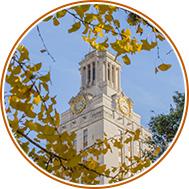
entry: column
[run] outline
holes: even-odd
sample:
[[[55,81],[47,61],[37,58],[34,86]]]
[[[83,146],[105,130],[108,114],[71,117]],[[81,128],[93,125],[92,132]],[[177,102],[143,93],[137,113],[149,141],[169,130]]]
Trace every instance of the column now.
[[[114,86],[117,91],[116,78],[116,66],[114,66]]]
[[[102,77],[103,81],[106,81],[106,64],[107,63],[103,62],[103,65],[102,70],[103,68],[102,73]]]
[[[113,65],[109,64],[109,70],[110,68],[109,72],[110,71],[109,75],[110,73],[110,85],[113,86],[113,84],[112,79],[113,81],[112,74],[112,66]]]
[[[93,79],[93,72],[92,68],[93,66],[91,62],[90,64],[90,85],[92,85]]]
[[[106,82],[108,83],[108,63],[106,61],[105,63],[106,67],[105,65],[106,78]]]
[[[117,67],[115,65],[114,70],[114,82],[115,88],[117,91]]]
[[[115,89],[115,74],[114,69],[115,71],[115,66],[113,64],[112,66],[112,85]]]
[[[117,77],[118,75],[118,80],[117,87],[118,85],[118,90],[120,90],[120,72],[118,67],[117,72],[118,70]]]

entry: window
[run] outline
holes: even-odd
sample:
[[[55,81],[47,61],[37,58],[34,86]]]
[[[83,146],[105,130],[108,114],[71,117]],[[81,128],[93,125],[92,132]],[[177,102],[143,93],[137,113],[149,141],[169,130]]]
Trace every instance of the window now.
[[[92,79],[94,82],[95,79],[96,74],[95,76],[96,73],[94,72],[96,72],[95,67],[95,62],[93,62],[92,65],[92,71],[93,75]]]
[[[84,85],[86,81],[86,67],[83,67],[82,80],[82,84]]]
[[[88,144],[88,129],[84,129],[83,132],[83,148],[85,148]]]
[[[91,69],[90,71],[91,67],[90,69],[91,66],[89,65],[87,66],[88,70],[88,83],[90,83],[91,79],[90,81],[91,77]]]

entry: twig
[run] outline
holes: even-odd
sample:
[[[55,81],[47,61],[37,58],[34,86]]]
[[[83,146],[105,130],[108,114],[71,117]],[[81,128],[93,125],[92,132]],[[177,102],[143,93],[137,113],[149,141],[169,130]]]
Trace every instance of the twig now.
[[[46,45],[42,36],[38,25],[37,26],[37,31],[42,43],[45,50],[45,51],[52,60],[54,63],[55,61],[55,60],[53,56],[51,54],[46,46]]]

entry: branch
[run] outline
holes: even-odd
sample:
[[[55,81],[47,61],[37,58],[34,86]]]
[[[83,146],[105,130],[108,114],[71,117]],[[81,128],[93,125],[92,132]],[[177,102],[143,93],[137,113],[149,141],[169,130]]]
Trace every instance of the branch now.
[[[37,26],[37,31],[43,45],[45,52],[47,52],[48,56],[52,59],[53,62],[55,62],[55,60],[53,56],[51,54],[46,46],[46,45],[42,36],[38,25]]]

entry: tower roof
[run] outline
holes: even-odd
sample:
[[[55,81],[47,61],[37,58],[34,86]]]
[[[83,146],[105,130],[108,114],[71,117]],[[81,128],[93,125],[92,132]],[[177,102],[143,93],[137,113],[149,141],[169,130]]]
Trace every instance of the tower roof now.
[[[83,63],[87,60],[91,58],[96,56],[99,57],[107,57],[115,62],[120,65],[121,65],[120,62],[119,63],[116,59],[116,56],[107,50],[102,51],[94,50],[90,52],[85,55],[83,60],[81,60],[79,64],[81,65]]]

